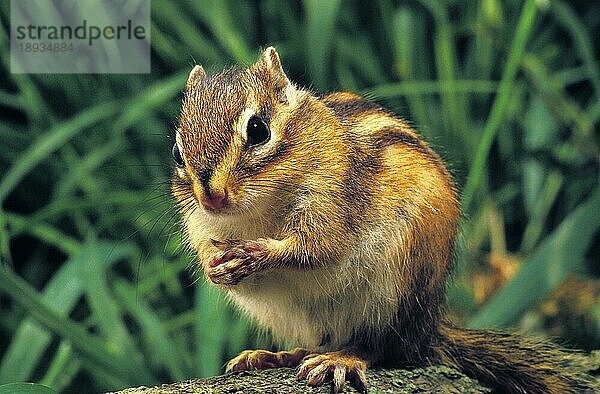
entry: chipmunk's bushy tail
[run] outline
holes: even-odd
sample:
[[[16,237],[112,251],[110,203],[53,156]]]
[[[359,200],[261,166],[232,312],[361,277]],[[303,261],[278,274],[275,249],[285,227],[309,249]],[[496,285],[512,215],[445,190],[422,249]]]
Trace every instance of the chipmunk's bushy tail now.
[[[468,375],[476,378],[483,383],[497,388],[497,392],[520,393],[592,393],[591,378],[584,373],[577,371],[575,359],[577,355],[551,343],[500,331],[484,330],[472,330],[457,327],[445,322],[439,329],[439,342],[432,347],[438,362],[454,367]]]

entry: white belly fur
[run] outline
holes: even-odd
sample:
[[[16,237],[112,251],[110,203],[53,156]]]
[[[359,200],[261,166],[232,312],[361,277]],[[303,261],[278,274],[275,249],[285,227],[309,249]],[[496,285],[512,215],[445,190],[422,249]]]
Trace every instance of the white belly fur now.
[[[279,269],[252,275],[236,286],[227,289],[232,300],[261,325],[270,329],[275,337],[287,341],[293,341],[296,345],[310,349],[329,350],[338,350],[351,341],[353,333],[358,329],[363,333],[380,330],[392,321],[397,311],[399,293],[396,281],[398,277],[389,270],[385,271],[372,269],[374,264],[382,264],[373,260],[385,258],[379,253],[365,253],[365,249],[360,244],[346,261],[323,268],[304,271],[293,269]],[[322,343],[325,337],[329,339],[328,343]],[[390,294],[397,295],[391,299]]]
[[[379,331],[391,321],[397,312],[400,283],[396,283],[401,276],[395,271],[399,269],[397,261],[403,261],[402,253],[394,248],[380,246],[391,244],[401,245],[399,229],[391,231],[379,228],[369,230],[359,244],[349,246],[348,258],[341,262],[329,262],[326,267],[306,270],[284,268],[253,274],[235,286],[227,287],[227,292],[231,299],[262,326],[271,330],[275,339],[296,344],[310,349],[336,350],[347,344],[357,328],[363,333],[373,330]],[[241,228],[239,219],[230,223],[223,220],[213,222],[214,226],[196,226],[194,222],[207,224],[207,218],[196,214],[188,215],[186,224],[191,245],[198,245],[208,239],[225,239],[229,238],[252,239],[268,236],[265,232],[270,226],[260,226],[258,222]],[[326,336],[330,339],[327,344],[320,346]],[[399,265],[403,268],[408,268],[405,262]]]

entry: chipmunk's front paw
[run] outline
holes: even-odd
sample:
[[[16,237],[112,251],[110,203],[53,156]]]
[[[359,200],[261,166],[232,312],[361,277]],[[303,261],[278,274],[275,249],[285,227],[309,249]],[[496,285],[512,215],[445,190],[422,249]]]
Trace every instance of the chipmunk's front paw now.
[[[261,269],[261,264],[267,248],[268,240],[260,238],[256,240],[243,240],[213,241],[214,245],[222,250],[218,253],[209,261],[207,269],[207,274],[210,280],[215,284],[228,285],[236,285],[244,278]]]
[[[342,351],[320,354],[311,354],[304,358],[297,375],[297,379],[306,378],[309,385],[314,386],[322,385],[327,378],[333,377],[334,393],[338,393],[342,391],[346,381],[351,381],[356,388],[362,392],[366,392],[366,375],[367,363],[363,360],[356,356],[346,352]]]

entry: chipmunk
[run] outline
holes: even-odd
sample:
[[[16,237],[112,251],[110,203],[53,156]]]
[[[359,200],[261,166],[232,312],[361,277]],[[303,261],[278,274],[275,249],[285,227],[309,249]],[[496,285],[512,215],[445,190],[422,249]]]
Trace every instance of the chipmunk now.
[[[291,83],[283,70],[278,52],[269,46],[256,64],[244,69],[233,68],[209,77],[199,64],[189,73],[173,155],[176,164],[171,189],[178,203],[188,244],[194,250],[209,280],[223,289],[233,302],[276,337],[300,345],[292,351],[272,352],[261,350],[245,351],[228,363],[227,371],[299,366],[298,378],[306,378],[309,385],[320,385],[332,377],[334,393],[342,390],[347,379],[365,392],[367,366],[422,366],[444,363],[486,383],[514,393],[564,393],[577,391],[579,378],[563,365],[565,355],[554,345],[502,332],[471,330],[456,327],[443,318],[444,291],[451,265],[460,214],[456,187],[442,159],[406,123],[378,105],[351,93],[334,93],[320,97]]]

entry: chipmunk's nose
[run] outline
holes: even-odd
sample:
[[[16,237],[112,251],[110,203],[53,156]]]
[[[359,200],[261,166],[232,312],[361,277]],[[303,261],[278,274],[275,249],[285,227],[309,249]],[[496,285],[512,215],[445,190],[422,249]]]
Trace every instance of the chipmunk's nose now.
[[[221,209],[225,207],[229,202],[227,189],[220,190],[215,190],[217,191],[212,190],[208,192],[204,193],[200,200],[201,203],[207,210],[212,211]]]

